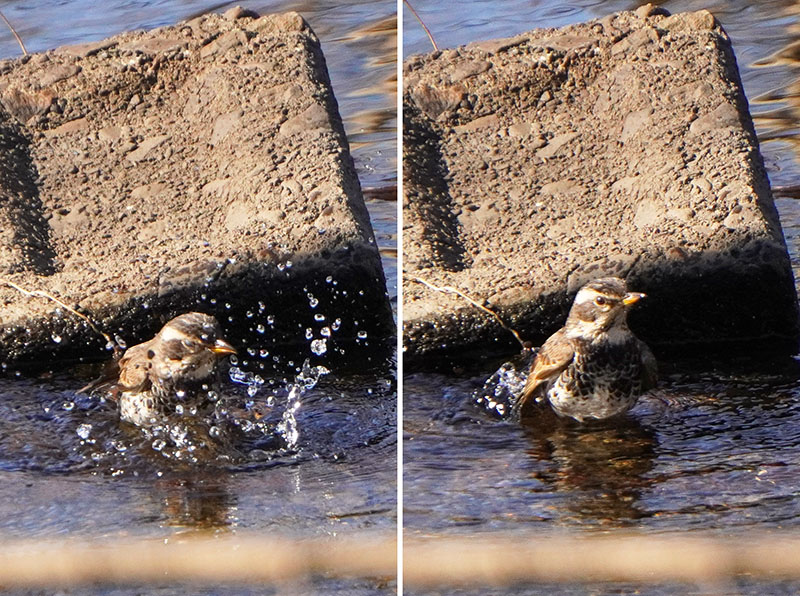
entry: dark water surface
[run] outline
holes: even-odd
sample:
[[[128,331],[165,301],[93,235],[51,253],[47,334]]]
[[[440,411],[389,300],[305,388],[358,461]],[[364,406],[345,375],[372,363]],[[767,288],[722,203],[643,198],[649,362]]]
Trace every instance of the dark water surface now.
[[[242,530],[284,535],[321,536],[369,530],[396,531],[396,382],[393,361],[356,375],[332,370],[316,382],[294,376],[313,349],[310,343],[294,363],[279,362],[283,376],[262,379],[242,376],[236,384],[225,378],[219,387],[221,417],[230,428],[213,441],[203,440],[210,427],[179,420],[148,433],[119,425],[113,406],[100,398],[76,394],[90,372],[56,368],[54,375],[0,379],[0,533],[6,538],[49,538],[64,535],[108,538],[133,536],[159,538],[196,533],[226,534]],[[154,28],[239,4],[263,14],[295,9],[305,17],[320,38],[381,251],[392,303],[397,297],[396,238],[396,6],[393,1],[271,2],[154,1],[104,2],[47,0],[40,2],[0,2],[0,10],[13,23],[30,52],[108,37],[125,30]],[[364,594],[392,592],[392,582],[370,579],[346,581],[323,579],[305,584],[254,589],[240,588],[191,589],[191,593],[243,594],[258,593],[323,594],[333,592]],[[0,27],[0,57],[18,56],[21,50],[4,25]],[[174,587],[147,589],[146,593],[178,594]],[[268,329],[267,313],[253,304],[261,323]],[[237,346],[242,356],[257,361],[261,354],[247,354],[247,346]],[[144,593],[121,588],[88,593]],[[330,319],[347,317],[349,313],[325,313]]]
[[[667,365],[658,394],[642,400],[625,422],[586,428],[564,425],[521,426],[497,420],[463,403],[500,363],[487,363],[485,370],[454,375],[406,374],[404,381],[404,519],[406,535],[537,532],[544,536],[562,532],[595,533],[618,529],[648,533],[709,531],[721,535],[746,536],[750,531],[800,530],[800,369],[792,359],[765,367],[748,361],[712,364],[682,363]],[[797,153],[800,110],[796,44],[800,41],[800,4],[787,1],[684,1],[657,2],[671,12],[711,9],[731,36],[773,187],[800,185],[800,164]],[[476,40],[511,36],[534,28],[562,26],[636,8],[645,2],[587,0],[558,2],[510,0],[506,2],[464,1],[455,11],[445,3],[419,0],[412,2],[443,49]],[[528,586],[515,589],[438,590],[425,594],[619,594],[787,594],[800,592],[800,584],[738,580],[723,586],[597,584]],[[794,265],[796,278],[800,278],[800,205],[796,199],[778,197],[777,202]],[[412,15],[404,13],[404,56],[430,51],[430,42]]]

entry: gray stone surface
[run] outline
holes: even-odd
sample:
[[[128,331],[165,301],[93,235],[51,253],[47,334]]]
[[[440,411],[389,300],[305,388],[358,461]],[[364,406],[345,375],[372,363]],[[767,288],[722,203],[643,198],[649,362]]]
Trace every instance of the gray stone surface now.
[[[627,277],[630,287],[650,294],[632,316],[634,330],[663,354],[671,348],[721,354],[733,347],[795,353],[798,334],[797,302],[790,264],[730,42],[709,12],[670,15],[650,5],[563,29],[536,30],[513,38],[479,42],[455,49],[409,58],[404,65],[404,336],[406,361],[410,366],[431,355],[458,355],[472,349],[485,352],[514,349],[514,340],[489,317],[455,295],[436,292],[414,280],[418,277],[438,286],[453,286],[488,305],[536,345],[562,324],[574,292],[587,280],[607,274]]]
[[[340,356],[363,363],[378,355],[381,340],[393,336],[393,324],[377,249],[318,40],[303,19],[295,13],[257,17],[245,10],[231,10],[152,31],[126,33],[100,42],[62,48],[0,64],[0,277],[30,290],[44,290],[70,305],[78,305],[104,329],[131,343],[152,335],[167,318],[189,309],[216,314],[232,343],[253,348],[266,362],[283,349],[303,362],[313,338],[325,340],[325,358]],[[82,321],[47,300],[26,296],[0,283],[0,361],[6,366],[53,357],[104,356],[103,342]]]

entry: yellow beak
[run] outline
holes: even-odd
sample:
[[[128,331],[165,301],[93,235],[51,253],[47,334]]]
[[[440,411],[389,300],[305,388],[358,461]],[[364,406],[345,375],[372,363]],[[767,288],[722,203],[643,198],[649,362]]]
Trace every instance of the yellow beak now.
[[[213,345],[209,347],[209,350],[216,354],[236,354],[237,350],[230,344],[226,341],[222,339],[217,339]]]
[[[633,304],[637,302],[642,298],[646,297],[646,294],[642,293],[633,292],[629,292],[624,296],[622,301],[624,305],[628,306]]]

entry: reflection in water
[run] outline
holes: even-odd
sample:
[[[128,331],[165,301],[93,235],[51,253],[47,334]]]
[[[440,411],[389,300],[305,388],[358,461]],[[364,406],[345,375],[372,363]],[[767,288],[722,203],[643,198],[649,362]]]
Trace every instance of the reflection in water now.
[[[195,473],[186,476],[168,477],[157,481],[153,487],[155,494],[161,498],[163,504],[164,524],[168,526],[199,530],[221,530],[235,525],[236,497],[228,492],[224,477],[201,472]]]
[[[472,396],[492,371],[468,380],[425,373],[406,376],[404,388],[404,502],[408,536],[432,532],[469,533],[483,530],[510,531],[535,529],[544,533],[569,527],[592,531],[612,527],[635,528],[642,531],[709,530],[734,531],[757,524],[763,528],[794,526],[799,520],[795,501],[800,488],[800,369],[790,360],[755,369],[752,362],[721,370],[707,364],[688,369],[664,363],[665,374],[658,392],[645,395],[631,412],[616,420],[583,425],[551,415],[513,424],[474,406]]]
[[[764,69],[765,74],[780,77],[774,86],[763,90],[755,95],[751,103],[754,109],[754,121],[758,130],[759,140],[763,142],[782,141],[789,144],[797,159],[800,155],[800,143],[798,139],[800,112],[800,84],[797,79],[798,68],[800,62],[800,7],[795,2],[778,10],[782,32],[779,37],[780,47],[769,55],[755,60],[751,67],[757,69]]]
[[[638,508],[637,503],[642,489],[652,482],[644,477],[652,469],[657,445],[656,435],[634,418],[623,416],[611,420],[581,424],[571,419],[558,417],[545,403],[535,410],[536,415],[523,419],[524,435],[528,442],[524,452],[532,459],[530,477],[544,486],[535,492],[561,493],[568,497],[567,503],[562,518],[573,517],[576,523],[620,524],[643,517],[646,513]],[[493,416],[503,417],[522,390],[529,371],[533,354],[525,352],[505,363],[474,392],[469,401]]]
[[[627,418],[610,423],[600,423],[593,425],[580,425],[551,415],[525,421],[524,433],[530,444],[525,452],[536,461],[532,477],[545,483],[549,490],[568,494],[570,498],[567,506],[579,523],[593,523],[619,525],[642,517],[647,514],[639,506],[641,491],[651,483],[645,476],[652,470],[657,446],[656,435],[633,419]],[[539,462],[553,464],[543,468]]]

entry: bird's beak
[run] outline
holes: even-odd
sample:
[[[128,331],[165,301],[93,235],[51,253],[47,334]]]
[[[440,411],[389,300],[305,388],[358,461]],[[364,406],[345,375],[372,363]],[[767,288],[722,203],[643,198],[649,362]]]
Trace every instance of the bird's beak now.
[[[624,305],[628,306],[633,304],[637,302],[643,298],[647,295],[643,293],[633,292],[629,292],[624,296],[622,301]]]
[[[237,350],[230,344],[226,341],[222,339],[217,339],[213,345],[209,347],[209,350],[216,354],[236,354]]]

